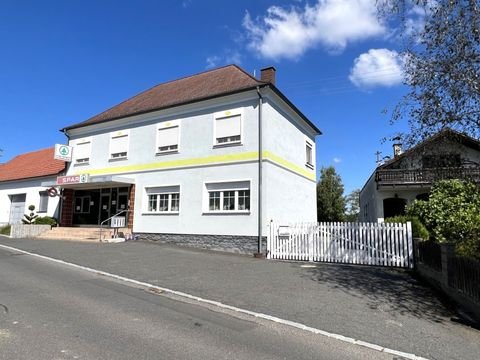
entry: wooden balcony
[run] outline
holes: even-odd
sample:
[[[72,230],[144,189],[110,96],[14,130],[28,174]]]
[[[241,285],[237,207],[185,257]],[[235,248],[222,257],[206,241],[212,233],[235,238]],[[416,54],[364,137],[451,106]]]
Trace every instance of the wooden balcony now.
[[[424,169],[387,169],[377,170],[375,177],[378,186],[398,186],[421,185],[429,185],[439,180],[454,179],[470,180],[480,184],[480,167],[475,167],[438,168]]]

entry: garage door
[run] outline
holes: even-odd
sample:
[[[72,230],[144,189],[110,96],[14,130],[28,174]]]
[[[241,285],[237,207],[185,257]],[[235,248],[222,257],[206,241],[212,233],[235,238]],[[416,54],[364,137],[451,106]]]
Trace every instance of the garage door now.
[[[23,222],[21,221],[25,212],[25,208],[26,194],[17,194],[15,195],[10,195],[11,203],[10,214],[10,218],[9,223],[12,224],[17,224]]]

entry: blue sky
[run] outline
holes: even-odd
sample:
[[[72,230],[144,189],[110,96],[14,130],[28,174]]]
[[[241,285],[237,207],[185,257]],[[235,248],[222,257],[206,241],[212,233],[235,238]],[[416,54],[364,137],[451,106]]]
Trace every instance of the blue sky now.
[[[35,1],[2,0],[0,7],[0,120],[2,132],[0,143],[3,153],[0,161],[4,162],[21,153],[66,142],[60,128],[86,119],[156,84],[234,62],[251,73],[272,64],[277,70],[277,87],[324,132],[317,140],[317,167],[334,165],[341,176],[347,192],[362,186],[375,167],[375,151],[382,151],[383,156],[392,154],[391,142],[382,143],[381,139],[403,129],[405,124],[389,125],[389,118],[381,110],[392,108],[406,90],[402,85],[401,58],[397,53],[399,43],[393,27],[375,17],[375,0],[312,0],[308,2],[293,0],[256,0],[234,1],[212,0],[138,0],[134,1],[104,0]]]

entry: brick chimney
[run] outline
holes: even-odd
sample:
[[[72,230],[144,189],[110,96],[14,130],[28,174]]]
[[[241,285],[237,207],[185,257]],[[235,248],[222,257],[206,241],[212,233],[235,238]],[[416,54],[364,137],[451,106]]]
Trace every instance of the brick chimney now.
[[[263,81],[273,83],[271,84],[275,85],[275,81],[276,69],[272,66],[268,67],[267,67],[260,70],[260,80]]]
[[[402,146],[401,139],[400,137],[394,137],[396,138],[391,139],[395,141],[393,145],[393,150],[394,156],[395,158],[402,154],[403,152]]]

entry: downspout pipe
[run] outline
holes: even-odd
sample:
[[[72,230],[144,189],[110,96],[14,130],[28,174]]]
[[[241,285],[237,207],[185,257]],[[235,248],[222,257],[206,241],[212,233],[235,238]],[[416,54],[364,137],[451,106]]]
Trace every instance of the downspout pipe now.
[[[263,225],[262,212],[263,211],[262,204],[262,193],[263,171],[263,155],[262,132],[262,109],[263,97],[260,90],[260,88],[258,85],[256,89],[259,100],[258,103],[258,222],[257,220],[258,228],[258,236],[257,253],[254,254],[255,257],[264,257],[264,254],[262,252],[262,229]]]

